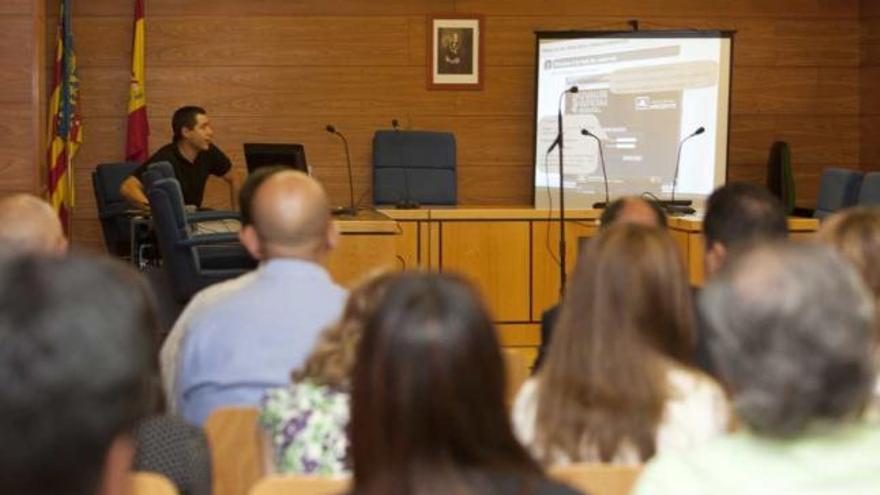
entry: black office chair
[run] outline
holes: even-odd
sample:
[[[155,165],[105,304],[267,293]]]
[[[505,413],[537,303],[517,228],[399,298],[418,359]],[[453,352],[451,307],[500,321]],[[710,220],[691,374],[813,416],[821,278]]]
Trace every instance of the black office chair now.
[[[238,276],[255,267],[257,263],[240,244],[236,233],[204,234],[193,234],[192,224],[205,219],[205,214],[195,218],[186,212],[179,183],[176,179],[149,177],[148,197],[151,207],[154,228],[162,257],[162,265],[167,275],[175,301],[185,304],[196,292],[209,285]],[[214,219],[229,218],[229,212],[204,212]]]
[[[98,213],[106,248],[109,254],[123,258],[129,258],[131,248],[130,213],[133,207],[119,192],[120,186],[124,180],[138,165],[132,162],[100,163],[92,173],[92,181]]]

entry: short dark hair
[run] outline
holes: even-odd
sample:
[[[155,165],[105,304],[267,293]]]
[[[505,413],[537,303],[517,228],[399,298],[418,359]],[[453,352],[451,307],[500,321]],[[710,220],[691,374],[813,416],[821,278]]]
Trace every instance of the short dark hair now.
[[[383,302],[367,322],[357,356],[353,381],[351,431],[355,492],[362,495],[393,493],[421,494],[441,486],[459,486],[458,493],[480,492],[473,486],[481,481],[472,475],[487,471],[539,476],[539,468],[513,436],[504,401],[505,381],[504,365],[493,324],[475,289],[461,278],[447,275],[410,273],[403,275],[391,284]]]
[[[182,132],[184,128],[191,129],[196,126],[197,118],[198,115],[206,115],[207,113],[202,107],[189,105],[178,108],[173,114],[172,119],[173,141],[178,141],[183,138]]]
[[[765,188],[749,183],[738,182],[725,185],[715,190],[707,200],[703,227],[706,249],[710,248],[715,243],[720,243],[728,249],[755,241],[786,238],[788,234],[787,220],[781,202]]]
[[[239,191],[239,205],[242,225],[249,225],[253,224],[253,200],[259,187],[270,177],[276,173],[291,169],[281,165],[277,166],[261,167],[250,174]]]
[[[133,428],[149,407],[151,336],[157,325],[151,299],[135,271],[115,261],[73,257],[63,260],[20,257],[0,262],[0,418],[0,493],[57,494],[93,494],[97,489],[107,453],[114,439]]]
[[[608,204],[601,214],[599,228],[600,229],[608,228],[616,222],[621,212],[628,201],[643,201],[650,207],[656,216],[657,226],[661,227],[665,229],[668,225],[667,217],[663,209],[658,202],[652,199],[632,196],[625,196],[617,199]]]

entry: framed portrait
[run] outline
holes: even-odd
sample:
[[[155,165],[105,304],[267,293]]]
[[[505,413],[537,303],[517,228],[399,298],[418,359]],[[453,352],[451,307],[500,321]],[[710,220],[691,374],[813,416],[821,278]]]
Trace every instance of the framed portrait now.
[[[436,15],[428,17],[428,39],[427,46],[428,74],[427,85],[428,89],[456,89],[475,90],[482,89],[483,75],[483,16],[455,14],[456,15]]]

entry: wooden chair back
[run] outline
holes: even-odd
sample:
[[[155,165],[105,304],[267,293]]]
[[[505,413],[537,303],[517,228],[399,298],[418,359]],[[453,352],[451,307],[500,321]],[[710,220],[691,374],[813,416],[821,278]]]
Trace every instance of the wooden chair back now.
[[[214,495],[246,495],[250,489],[265,473],[265,465],[263,457],[262,436],[258,423],[258,409],[250,407],[230,407],[216,410],[209,417],[204,426],[211,452],[212,466],[212,482]]]
[[[130,484],[129,495],[178,495],[178,491],[174,484],[169,479],[162,475],[151,472],[134,472],[129,475]]]
[[[555,466],[548,469],[548,474],[551,478],[569,485],[591,495],[627,495],[631,492],[642,469],[642,465],[621,465],[590,463],[579,463],[562,466]]]
[[[304,475],[285,475],[283,476],[273,476],[262,479],[250,490],[249,495],[336,495],[349,491],[351,487],[351,478],[324,477]]]
[[[505,396],[507,405],[512,406],[517,393],[524,383],[530,376],[531,372],[527,357],[522,353],[515,349],[504,348],[502,351],[505,365],[507,381],[507,388]]]

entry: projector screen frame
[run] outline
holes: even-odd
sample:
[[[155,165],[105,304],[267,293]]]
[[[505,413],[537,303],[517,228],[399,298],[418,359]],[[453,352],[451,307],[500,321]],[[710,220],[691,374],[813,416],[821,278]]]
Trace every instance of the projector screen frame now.
[[[531,198],[532,205],[536,205],[537,188],[534,184],[534,179],[537,172],[537,166],[538,116],[539,99],[538,97],[540,69],[540,44],[543,39],[571,39],[592,37],[599,38],[715,38],[728,39],[730,44],[730,68],[728,72],[727,115],[727,125],[724,176],[724,183],[728,183],[730,164],[731,106],[733,91],[733,74],[735,59],[735,40],[736,30],[708,29],[704,30],[688,29],[663,29],[643,30],[562,30],[554,31],[538,30],[534,31],[535,37],[534,80],[534,106],[532,118],[533,127],[532,166],[532,178],[533,184]],[[559,189],[552,186],[548,185],[548,189]],[[552,211],[552,201],[548,210]]]

